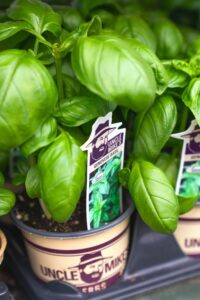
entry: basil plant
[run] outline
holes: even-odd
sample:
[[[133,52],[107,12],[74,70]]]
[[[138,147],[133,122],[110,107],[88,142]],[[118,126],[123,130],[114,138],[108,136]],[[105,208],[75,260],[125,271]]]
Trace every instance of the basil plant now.
[[[38,199],[46,215],[58,222],[66,222],[73,213],[84,189],[86,177],[86,155],[80,149],[80,145],[87,139],[95,119],[112,111],[115,120],[122,121],[127,130],[126,166],[119,174],[120,182],[129,192],[141,217],[153,230],[164,233],[172,233],[176,228],[179,216],[193,207],[199,195],[195,192],[182,198],[175,194],[174,188],[178,169],[178,159],[180,151],[180,144],[170,138],[173,131],[181,131],[186,128],[192,115],[200,122],[199,104],[200,100],[199,88],[200,82],[199,52],[200,44],[194,42],[183,48],[184,38],[178,26],[164,14],[156,15],[156,21],[152,21],[152,12],[148,12],[138,4],[138,14],[134,14],[135,10],[128,1],[126,5],[120,1],[78,1],[74,7],[59,6],[56,2],[51,6],[39,0],[15,0],[7,10],[0,26],[0,132],[0,157],[5,157],[14,148],[20,152],[13,184],[24,184],[28,197]],[[5,187],[2,164],[0,178],[0,215],[8,213],[15,203],[15,195]],[[99,203],[101,208],[105,203]]]

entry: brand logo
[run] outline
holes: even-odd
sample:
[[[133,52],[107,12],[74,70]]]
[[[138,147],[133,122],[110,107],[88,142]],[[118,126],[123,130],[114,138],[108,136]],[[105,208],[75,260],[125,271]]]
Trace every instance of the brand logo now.
[[[91,157],[94,161],[98,160],[104,156],[108,151],[108,137],[110,133],[114,130],[114,128],[110,128],[109,123],[109,121],[108,120],[103,123],[100,123],[96,129],[95,132],[93,140],[88,145],[88,147],[91,143],[92,148]]]
[[[79,270],[80,274],[81,280],[87,283],[91,283],[96,282],[100,280],[104,271],[105,263],[105,261],[113,257],[103,257],[101,251],[99,251],[97,252],[83,255],[80,259],[80,263],[76,266],[72,267],[73,269],[76,268]]]
[[[76,265],[62,270],[52,269],[46,266],[40,265],[40,268],[42,275],[51,279],[74,282],[78,281],[84,283],[93,284],[102,280],[106,277],[107,278],[111,278],[116,269],[122,272],[125,266],[126,261],[127,257],[127,250],[125,250],[119,256],[115,257],[103,257],[101,251],[96,252],[84,255],[79,258],[79,263]]]

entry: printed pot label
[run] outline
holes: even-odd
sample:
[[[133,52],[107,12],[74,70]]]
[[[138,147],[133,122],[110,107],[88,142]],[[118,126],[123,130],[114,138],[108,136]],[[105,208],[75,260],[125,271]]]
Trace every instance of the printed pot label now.
[[[189,221],[187,220],[180,220],[177,228],[174,234],[175,237],[182,251],[187,255],[195,257],[200,257],[200,221],[194,220]]]
[[[92,131],[88,140],[82,145],[81,149],[88,152],[87,165],[87,189],[86,193],[87,203],[86,207],[87,221],[87,227],[88,229],[101,227],[106,223],[110,222],[117,218],[123,210],[122,207],[122,192],[118,175],[119,170],[123,168],[124,159],[125,129],[118,129],[123,123],[112,123],[112,113],[108,113],[105,117],[99,117],[93,125],[92,127]]]
[[[104,233],[100,233],[86,237],[74,239],[57,240],[53,239],[45,238],[24,233],[25,240],[32,268],[34,272],[41,280],[45,281],[58,280],[65,281],[77,287],[84,293],[90,293],[103,290],[114,283],[123,273],[126,264],[128,251],[129,230],[127,221],[118,225],[117,228],[111,228]]]

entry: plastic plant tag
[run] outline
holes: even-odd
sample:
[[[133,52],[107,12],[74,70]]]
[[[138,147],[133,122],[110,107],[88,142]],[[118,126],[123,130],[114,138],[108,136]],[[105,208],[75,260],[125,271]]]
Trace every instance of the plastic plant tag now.
[[[112,124],[112,113],[108,113],[105,117],[99,117],[93,125],[92,127],[92,131],[88,140],[80,147],[84,151],[88,151],[87,166],[87,190],[86,194],[87,200],[87,225],[88,229],[97,228],[115,219],[122,211],[122,193],[118,177],[119,170],[123,168],[124,158],[125,129],[119,129],[122,123],[118,123]]]
[[[200,127],[194,119],[189,128],[185,131],[177,134],[173,134],[172,137],[176,138],[183,139],[183,145],[179,173],[176,186],[176,194],[188,197],[197,195],[200,191]]]
[[[195,120],[193,120],[189,128],[185,131],[177,134],[173,134],[172,137],[178,138],[183,140],[183,144],[180,167],[176,187],[176,193],[180,195],[187,197],[192,197],[199,194],[200,190],[200,128]],[[197,203],[193,209],[186,213],[181,215],[176,231],[174,232],[174,236],[177,242],[183,253],[189,256],[196,257],[194,258],[200,257],[200,241],[199,237],[200,227],[200,197]]]

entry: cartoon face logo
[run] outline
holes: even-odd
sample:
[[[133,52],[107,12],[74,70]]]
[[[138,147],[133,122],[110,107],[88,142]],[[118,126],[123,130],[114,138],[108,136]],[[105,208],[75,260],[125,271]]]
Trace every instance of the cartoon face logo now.
[[[103,274],[104,266],[104,261],[109,258],[111,258],[112,257],[108,257],[104,258],[101,253],[100,251],[97,252],[89,254],[86,254],[81,257],[80,262],[78,266],[74,266],[78,268],[80,272],[80,276],[82,280],[83,281],[87,283],[92,283],[96,282],[100,280]]]
[[[98,160],[99,159],[104,156],[107,152],[108,146],[108,136],[114,129],[109,127],[109,123],[107,120],[106,122],[99,124],[95,131],[95,137],[92,142],[92,149],[91,156],[94,161]]]
[[[195,133],[191,133],[190,136],[190,140],[188,144],[187,143],[187,147],[186,152],[189,153],[199,153],[200,151],[200,133],[193,132]]]
[[[108,145],[107,147],[108,137],[108,131],[97,137],[94,141],[93,139],[92,147],[93,147],[91,155],[93,159],[93,160],[97,160],[105,155],[107,151]]]

